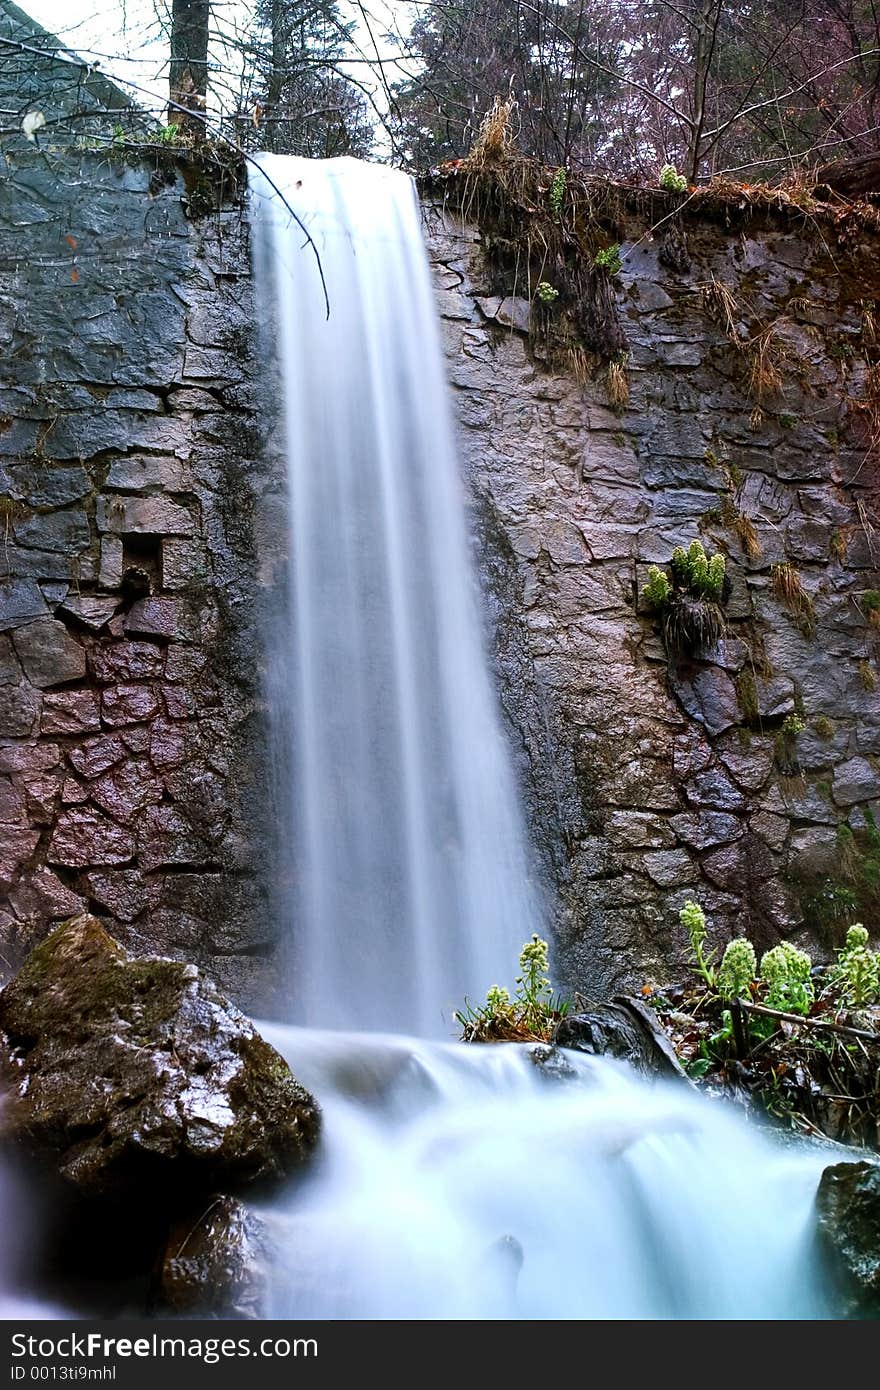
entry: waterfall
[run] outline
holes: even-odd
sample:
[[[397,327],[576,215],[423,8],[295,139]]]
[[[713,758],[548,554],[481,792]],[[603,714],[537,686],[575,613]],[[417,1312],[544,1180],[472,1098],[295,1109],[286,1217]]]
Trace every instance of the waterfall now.
[[[650,1085],[613,1060],[566,1054],[567,1075],[546,1076],[522,1045],[473,1046],[429,1040],[449,1031],[454,1005],[508,979],[520,945],[542,921],[529,876],[516,795],[481,641],[434,309],[413,188],[399,172],[346,160],[317,162],[263,155],[251,185],[258,273],[277,346],[289,490],[290,602],[278,640],[272,700],[277,728],[290,733],[278,810],[289,859],[290,911],[295,942],[293,1018],[301,1027],[262,1026],[324,1106],[324,1141],[315,1169],[267,1214],[277,1241],[270,1315],[300,1318],[795,1318],[824,1316],[820,1272],[812,1250],[812,1204],[825,1153],[776,1145],[723,1105],[700,1097],[683,1083]]]
[[[400,172],[346,158],[323,161],[264,155],[250,184],[259,262],[276,328],[289,489],[290,543],[289,604],[273,686],[276,727],[292,733],[282,817],[289,817],[295,1020],[327,1027],[404,1028],[422,1035],[449,1034],[453,1008],[511,975],[520,944],[542,923],[527,871],[517,795],[483,649],[435,310],[412,180]],[[312,240],[323,271],[304,241],[304,228]]]
[[[542,1074],[522,1045],[469,1046],[389,1038],[331,1035],[276,1028],[268,1036],[325,1104],[325,1137],[318,1169],[273,1217],[279,1247],[273,1315],[329,1319],[474,1318],[549,1319],[792,1319],[824,1316],[823,1291],[813,1248],[813,1199],[827,1152],[775,1143],[725,1105],[709,1102],[681,1083],[647,1083],[618,1061],[565,1054],[573,1075],[557,1080]]]

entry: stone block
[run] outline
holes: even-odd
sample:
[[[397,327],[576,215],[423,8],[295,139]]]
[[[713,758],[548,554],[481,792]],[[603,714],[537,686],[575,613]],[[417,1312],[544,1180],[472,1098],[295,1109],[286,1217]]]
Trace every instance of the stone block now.
[[[880,795],[880,778],[872,764],[864,757],[856,756],[835,767],[832,788],[833,799],[838,806],[847,807],[861,802],[873,800]]]
[[[44,697],[41,726],[43,734],[75,734],[86,733],[100,729],[100,715],[97,696],[91,690],[50,693]]]
[[[169,641],[180,635],[181,621],[180,599],[159,597],[148,597],[135,602],[130,610],[125,616],[123,625],[125,633],[134,637],[151,637]]]
[[[39,720],[42,700],[41,694],[25,679],[16,685],[9,684],[0,686],[0,730],[5,737],[24,738],[32,734]]]
[[[43,616],[48,616],[49,612],[45,599],[37,583],[29,579],[0,579],[0,632],[15,629]]]
[[[126,863],[135,853],[134,838],[130,831],[120,826],[96,809],[75,807],[64,811],[59,818],[51,840],[47,857],[50,864],[78,868]]]
[[[92,648],[89,657],[90,665],[96,680],[104,684],[120,682],[127,683],[153,679],[162,675],[164,660],[164,649],[153,643],[134,640],[123,640],[98,644]]]
[[[109,623],[119,605],[118,599],[72,594],[60,606],[60,611],[76,623],[93,632],[98,632]]]
[[[99,497],[97,507],[97,525],[100,532],[113,535],[138,534],[181,536],[190,536],[194,530],[193,518],[186,508],[163,496],[137,497],[116,495],[111,497]]]
[[[159,710],[159,700],[153,688],[147,685],[120,685],[105,688],[101,696],[101,715],[104,723],[111,727],[145,722],[153,717]]]
[[[84,678],[86,672],[86,660],[84,648],[72,637],[63,623],[52,618],[43,618],[15,630],[13,639],[18,656],[25,673],[32,684],[40,690]]]

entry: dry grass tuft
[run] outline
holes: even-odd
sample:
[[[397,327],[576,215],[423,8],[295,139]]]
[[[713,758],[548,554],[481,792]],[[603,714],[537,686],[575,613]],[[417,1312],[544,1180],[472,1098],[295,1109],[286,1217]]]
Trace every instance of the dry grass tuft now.
[[[813,602],[803,585],[801,578],[794,566],[788,563],[774,565],[771,571],[771,581],[774,594],[797,620],[803,630],[813,630],[815,626],[815,616]]]
[[[781,350],[775,336],[775,325],[771,325],[755,335],[743,348],[748,363],[747,372],[748,387],[751,394],[759,401],[778,394],[784,385],[781,369]]]
[[[861,685],[867,692],[871,692],[875,691],[877,684],[876,674],[873,668],[866,659],[862,659],[859,663],[859,674]]]
[[[515,99],[496,96],[490,110],[484,115],[473,144],[462,166],[470,172],[480,172],[488,166],[501,164],[511,156],[516,147],[516,135],[513,124],[518,105]]]
[[[607,387],[610,404],[617,410],[625,408],[629,400],[629,386],[625,362],[615,360],[608,363],[607,374]]]
[[[735,297],[729,288],[713,276],[711,280],[699,288],[707,312],[721,327],[727,337],[738,346],[741,346],[737,328],[737,318],[740,314],[740,309]]]

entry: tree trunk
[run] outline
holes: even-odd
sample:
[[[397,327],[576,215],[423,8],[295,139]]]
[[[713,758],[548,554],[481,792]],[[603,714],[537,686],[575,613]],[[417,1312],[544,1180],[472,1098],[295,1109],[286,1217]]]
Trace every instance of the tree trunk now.
[[[210,0],[172,0],[171,49],[168,122],[197,138],[204,136],[208,69],[207,64],[210,9]]]
[[[880,151],[849,159],[835,161],[819,167],[816,173],[816,185],[825,185],[848,198],[873,193],[880,193]]]

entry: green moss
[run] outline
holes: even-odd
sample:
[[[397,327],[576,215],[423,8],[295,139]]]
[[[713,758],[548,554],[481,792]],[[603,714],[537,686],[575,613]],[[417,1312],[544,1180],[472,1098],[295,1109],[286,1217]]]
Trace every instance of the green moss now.
[[[759,714],[759,708],[756,682],[752,671],[744,668],[737,676],[734,683],[737,703],[744,720],[751,722],[757,721]]]

